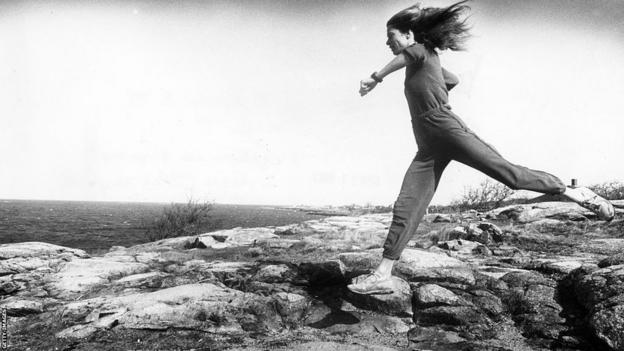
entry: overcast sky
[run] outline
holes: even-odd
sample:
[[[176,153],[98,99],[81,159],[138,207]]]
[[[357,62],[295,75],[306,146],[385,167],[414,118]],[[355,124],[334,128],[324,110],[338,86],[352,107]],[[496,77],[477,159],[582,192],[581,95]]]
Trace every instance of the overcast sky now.
[[[391,15],[414,3],[410,1],[161,1],[0,1],[0,151],[0,199],[32,199],[140,201],[186,201],[189,197],[222,203],[335,205],[355,203],[391,204],[396,198],[405,170],[417,151],[403,90],[404,71],[395,72],[366,97],[358,96],[358,82],[393,58],[385,43],[385,23]],[[517,1],[483,0],[471,2],[473,34],[466,52],[442,52],[442,64],[460,77],[460,84],[449,94],[452,108],[474,130],[512,162],[553,173],[563,179],[578,178],[582,185],[624,179],[624,136],[624,2],[569,0]],[[447,168],[433,203],[444,204],[459,196],[465,187],[477,185],[486,176],[454,162]],[[449,5],[449,1],[424,1],[423,6]]]

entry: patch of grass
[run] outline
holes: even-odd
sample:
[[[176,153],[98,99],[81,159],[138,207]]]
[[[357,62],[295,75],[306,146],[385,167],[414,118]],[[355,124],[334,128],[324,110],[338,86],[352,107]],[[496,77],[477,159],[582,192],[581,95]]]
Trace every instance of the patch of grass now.
[[[197,235],[210,223],[211,219],[210,212],[213,208],[213,205],[205,202],[201,203],[194,200],[190,200],[184,204],[174,203],[163,209],[161,215],[152,222],[147,224],[146,236],[148,240],[153,241],[174,237]]]

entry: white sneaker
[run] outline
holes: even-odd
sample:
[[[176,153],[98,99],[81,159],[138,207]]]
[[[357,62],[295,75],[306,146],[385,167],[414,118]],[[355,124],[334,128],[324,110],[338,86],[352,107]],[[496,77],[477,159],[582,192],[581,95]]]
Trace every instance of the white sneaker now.
[[[563,195],[569,198],[583,207],[597,214],[600,219],[610,221],[615,217],[615,210],[612,204],[607,200],[601,197],[586,187],[579,187],[577,188],[567,188]]]
[[[390,294],[394,292],[394,284],[391,278],[385,278],[375,273],[370,274],[359,276],[353,279],[351,284],[347,286],[349,290],[355,293],[360,294],[366,295],[379,294]]]

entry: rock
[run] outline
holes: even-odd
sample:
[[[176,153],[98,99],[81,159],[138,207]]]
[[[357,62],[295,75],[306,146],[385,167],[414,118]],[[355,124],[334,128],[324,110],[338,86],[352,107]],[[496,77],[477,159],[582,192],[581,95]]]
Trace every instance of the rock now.
[[[471,255],[476,248],[481,245],[476,242],[465,240],[457,239],[459,240],[454,240],[438,243],[438,247],[447,250],[455,251],[461,254],[466,254]]]
[[[122,258],[126,256],[117,257],[113,256],[111,257],[99,257],[88,259],[79,259],[68,262],[63,265],[58,272],[50,276],[49,279],[57,293],[63,295],[82,292],[99,285],[106,284],[112,279],[134,274],[149,271],[149,266],[145,264],[136,262],[128,262]]]
[[[212,248],[213,246],[214,245],[219,244],[223,244],[216,240],[211,236],[205,235],[207,236],[201,236],[197,237],[192,241],[187,242],[187,245],[185,245],[185,249],[191,249],[196,248],[201,249]]]
[[[205,236],[210,236],[220,242],[223,242],[232,246],[246,246],[254,244],[256,241],[275,238],[279,238],[279,236],[273,233],[275,230],[268,228],[233,228],[235,229],[223,230],[202,235]]]
[[[347,295],[349,302],[358,307],[381,312],[388,315],[399,316],[412,316],[412,306],[411,302],[412,298],[412,294],[410,286],[406,281],[394,276],[390,278],[393,280],[394,288],[391,294],[362,295],[353,293],[349,291]]]
[[[547,218],[577,221],[596,217],[596,215],[577,204],[572,202],[543,202],[539,203],[520,205],[513,205],[495,209],[487,213],[490,218],[510,218],[522,223],[528,223]]]
[[[292,279],[296,276],[297,272],[295,272],[286,265],[284,264],[280,264],[278,265],[271,265],[265,266],[259,269],[254,276],[253,280],[262,282],[271,283],[281,282]]]
[[[44,306],[41,301],[33,300],[26,300],[20,299],[14,298],[16,299],[10,299],[0,302],[0,307],[6,309],[8,316],[22,316],[30,314],[36,314],[44,312]]]
[[[619,253],[605,258],[598,262],[598,267],[603,268],[615,265],[620,265],[624,264],[624,253]]]
[[[624,304],[621,303],[614,306],[606,306],[592,314],[589,320],[589,327],[595,332],[596,336],[607,344],[612,350],[622,350],[624,347]]]
[[[112,310],[125,311],[116,313],[116,319],[121,327],[136,329],[151,329],[162,330],[170,328],[176,328],[200,330],[213,333],[239,333],[245,330],[257,329],[258,332],[275,329],[279,318],[268,299],[252,294],[248,294],[235,290],[221,287],[208,283],[177,286],[148,293],[139,293],[116,297],[107,301],[96,309],[108,311]]]
[[[413,295],[414,299],[414,306],[419,309],[443,305],[452,306],[469,305],[465,300],[451,291],[438,285],[432,284],[424,284],[416,287],[415,286]]]
[[[516,247],[515,246],[507,245],[501,245],[490,249],[492,250],[491,251],[494,256],[498,256],[511,257],[518,256],[523,257],[521,256],[526,256],[524,252]]]
[[[432,222],[435,223],[449,223],[453,221],[451,216],[447,214],[437,214],[433,220]]]
[[[290,248],[294,246],[299,244],[303,244],[301,240],[290,239],[276,238],[271,238],[269,239],[263,239],[256,241],[256,245],[267,248],[275,249],[276,248],[285,249]]]
[[[294,327],[301,323],[307,311],[309,304],[309,300],[304,296],[297,294],[282,292],[273,295],[276,304],[277,312],[282,316],[282,320],[289,326]]]
[[[437,349],[442,346],[448,348],[449,345],[456,344],[466,341],[466,339],[460,337],[458,332],[445,330],[439,327],[429,327],[417,326],[409,330],[407,337],[409,342],[408,349],[411,350],[416,349],[421,350]]]
[[[483,245],[479,245],[473,249],[472,252],[473,254],[477,255],[488,256],[492,256],[493,254],[493,253],[487,246]]]
[[[71,338],[82,339],[87,337],[91,335],[97,331],[97,328],[91,325],[84,325],[78,324],[80,325],[75,325],[65,329],[55,334],[56,337],[61,339],[66,338]]]
[[[572,259],[567,259],[555,259],[537,260],[533,263],[539,271],[544,273],[551,274],[555,273],[558,274],[565,275],[581,267],[585,263],[584,258]]]
[[[544,232],[552,230],[556,228],[560,227],[566,223],[561,220],[549,218],[543,218],[545,219],[540,219],[529,223],[525,225],[525,228],[531,230],[535,230],[539,232]]]
[[[480,220],[480,216],[481,218],[483,214],[482,214],[475,210],[469,210],[461,213],[461,218],[464,220]]]
[[[483,232],[479,236],[481,240],[474,240],[486,245],[493,243],[499,243],[503,241],[504,237],[504,233],[499,227],[492,223],[488,222],[479,222],[476,227]]]
[[[129,275],[115,281],[114,282],[115,285],[120,285],[126,287],[135,287],[156,288],[160,288],[161,284],[164,277],[168,276],[167,274],[160,272],[147,272],[149,273],[144,273]]]
[[[38,258],[46,256],[58,256],[64,254],[68,254],[63,257],[72,257],[85,258],[89,256],[85,251],[77,249],[73,249],[61,246],[40,242],[23,242],[21,243],[13,243],[0,245],[0,260],[4,260],[19,257],[36,257]]]
[[[478,307],[487,314],[490,318],[497,319],[501,317],[504,312],[504,307],[501,299],[488,290],[470,290],[464,297],[474,305]]]
[[[561,332],[567,328],[564,325],[565,319],[561,317],[562,308],[555,299],[557,299],[556,282],[543,276],[538,273],[526,271],[522,271],[505,274],[501,279],[507,283],[510,289],[507,292],[504,298],[507,308],[510,312],[514,320],[523,330],[525,335],[557,340]]]
[[[323,324],[318,323],[315,327],[320,327],[324,331],[332,334],[351,335],[363,337],[367,337],[380,334],[391,335],[395,335],[405,333],[409,330],[409,326],[400,318],[381,314],[365,314],[356,312],[350,313],[342,311],[334,311],[328,317]]]
[[[414,322],[419,325],[429,326],[443,324],[454,326],[471,326],[484,325],[488,326],[492,323],[488,318],[473,307],[467,306],[436,306],[434,307],[426,308],[418,311],[418,313],[414,315]]]
[[[397,351],[396,349],[388,347],[375,345],[369,345],[357,343],[349,344],[344,344],[333,342],[324,342],[316,341],[314,342],[310,342],[299,344],[292,345],[285,348],[275,349],[281,351]]]
[[[344,284],[347,280],[346,273],[347,269],[342,261],[338,259],[321,262],[305,262],[299,265],[298,269],[301,278],[308,281],[312,286],[323,286],[340,284]],[[365,273],[363,271],[359,274]]]
[[[360,252],[353,252],[343,253],[338,255],[338,259],[344,266],[346,271],[352,272],[352,276],[357,276],[368,272],[374,269],[378,265],[381,260],[382,256],[382,250],[377,249],[375,250],[371,250]]]
[[[12,280],[13,275],[8,275],[10,276],[6,276],[0,277],[0,295],[5,295],[10,294],[19,290],[20,286]]]
[[[585,249],[589,250],[603,254],[609,255],[613,255],[618,254],[624,251],[624,239],[620,238],[603,238],[599,239],[595,239],[588,242]]]
[[[422,250],[412,249],[405,249],[400,259],[395,265],[394,270],[395,274],[405,277],[409,282],[435,282],[456,283],[472,285],[475,281],[473,272],[469,265],[455,258],[442,254],[434,253]]]
[[[587,318],[590,331],[612,349],[617,350],[624,349],[624,265],[613,265],[598,269],[594,269],[590,266],[585,266],[570,274],[576,299],[588,312]]]

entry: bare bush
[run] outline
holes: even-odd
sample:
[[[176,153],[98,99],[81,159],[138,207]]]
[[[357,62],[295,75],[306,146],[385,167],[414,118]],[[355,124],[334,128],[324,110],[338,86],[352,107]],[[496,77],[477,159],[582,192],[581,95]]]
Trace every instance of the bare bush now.
[[[615,200],[624,199],[624,183],[619,181],[609,181],[611,182],[606,182],[592,185],[588,187],[597,194],[609,200]]]
[[[469,187],[464,189],[464,192],[460,199],[452,201],[451,206],[455,207],[462,211],[473,209],[481,211],[485,211],[500,207],[502,203],[512,195],[513,195],[514,191],[503,184],[488,178],[487,178],[476,187]]]
[[[194,200],[189,200],[186,204],[173,203],[164,209],[161,215],[152,222],[147,224],[147,228],[146,236],[150,241],[154,241],[172,237],[187,236],[199,234],[202,228],[208,224],[211,220],[209,213],[213,209],[213,205],[205,202],[201,203]]]

